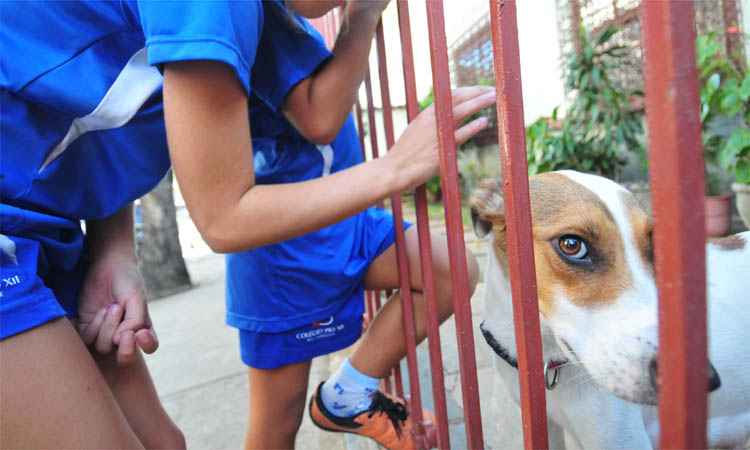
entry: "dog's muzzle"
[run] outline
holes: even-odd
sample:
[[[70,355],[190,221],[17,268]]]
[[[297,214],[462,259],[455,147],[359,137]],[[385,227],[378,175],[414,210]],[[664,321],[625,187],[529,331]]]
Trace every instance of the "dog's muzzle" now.
[[[708,363],[708,383],[707,388],[708,392],[713,392],[721,387],[721,380],[718,373],[710,361]],[[658,392],[658,360],[656,356],[649,362],[649,374],[650,382],[654,390]]]

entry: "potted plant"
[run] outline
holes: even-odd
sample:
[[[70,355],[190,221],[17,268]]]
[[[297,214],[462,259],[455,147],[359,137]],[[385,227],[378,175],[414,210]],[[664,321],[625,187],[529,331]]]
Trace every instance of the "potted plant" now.
[[[747,194],[742,195],[743,187],[747,187],[750,176],[750,106],[750,77],[747,72],[739,70],[725,53],[721,42],[715,33],[698,36],[696,44],[697,64],[701,86],[700,91],[702,136],[706,173],[706,209],[707,233],[711,236],[720,236],[728,233],[731,226],[731,211],[730,202],[731,194],[724,189],[723,170],[734,171],[737,189],[741,195],[740,203],[748,203]]]

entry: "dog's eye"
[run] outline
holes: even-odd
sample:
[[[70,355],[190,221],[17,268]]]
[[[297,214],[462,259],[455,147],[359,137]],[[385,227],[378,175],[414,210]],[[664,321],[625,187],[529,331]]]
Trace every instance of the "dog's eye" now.
[[[557,244],[558,248],[562,255],[568,258],[579,260],[585,259],[588,255],[589,251],[585,241],[580,237],[573,235],[564,235],[559,238]]]

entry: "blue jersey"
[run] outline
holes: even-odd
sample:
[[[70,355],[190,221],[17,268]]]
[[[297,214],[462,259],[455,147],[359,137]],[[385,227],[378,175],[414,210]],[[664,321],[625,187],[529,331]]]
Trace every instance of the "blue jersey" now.
[[[167,62],[200,59],[216,60],[230,65],[249,93],[251,71],[263,23],[263,10],[258,2],[226,0],[221,2],[153,1],[0,2],[0,14],[3,24],[0,30],[0,80],[3,114],[0,136],[2,149],[2,199],[5,204],[74,219],[100,218],[110,215],[127,203],[149,191],[165,173],[169,165],[162,113],[160,65]]]
[[[161,94],[162,78],[159,66],[172,61],[211,60],[229,65],[249,94],[252,70],[263,25],[263,9],[260,1],[108,1],[20,2],[7,0],[0,2],[0,104],[3,110],[0,125],[0,237],[3,278],[15,280],[0,290],[0,338],[37,326],[61,314],[60,306],[73,315],[77,298],[83,240],[79,220],[107,217],[154,187],[169,168]]]
[[[289,330],[340,314],[343,308],[353,308],[361,314],[363,306],[362,278],[373,259],[392,243],[393,223],[390,215],[381,211],[369,210],[315,232],[277,244],[227,256],[227,323],[242,329],[258,332],[280,332]],[[250,111],[256,183],[262,184],[298,182],[326,176],[362,162],[362,151],[352,119],[348,118],[331,145],[315,145],[304,138],[282,114],[281,107],[289,91],[301,81],[309,77],[331,57],[321,36],[303,19],[291,17],[279,3],[267,2],[264,27],[257,60],[270,63],[254,66]]]

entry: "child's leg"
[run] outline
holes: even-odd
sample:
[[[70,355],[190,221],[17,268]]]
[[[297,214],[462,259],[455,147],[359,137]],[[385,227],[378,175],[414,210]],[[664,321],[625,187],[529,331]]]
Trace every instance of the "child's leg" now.
[[[348,361],[321,386],[313,397],[311,405],[311,416],[314,423],[324,429],[354,433],[371,438],[386,448],[404,450],[415,450],[424,446],[424,442],[417,442],[417,435],[413,432],[417,426],[409,416],[407,407],[401,399],[392,399],[377,391],[372,393],[372,387],[377,385],[378,379],[385,377],[406,353],[402,321],[401,299],[399,294],[394,294],[369,326],[359,345]],[[433,254],[433,267],[439,318],[441,322],[451,315],[453,309],[451,292],[450,265],[445,237],[432,234]],[[426,336],[426,316],[419,256],[418,238],[416,228],[406,231],[406,245],[409,258],[417,337],[420,342]],[[365,288],[370,289],[388,289],[399,288],[395,245],[389,248],[372,263],[365,277]],[[478,278],[477,264],[472,254],[466,253],[472,294]]]
[[[295,437],[300,425],[305,408],[310,365],[310,361],[288,365],[275,369],[263,369],[249,368],[249,421],[245,444],[246,450],[257,449],[289,449],[294,448]]]
[[[401,297],[397,292],[383,307],[369,326],[358,347],[350,359],[353,366],[363,373],[373,377],[382,378],[388,375],[390,371],[406,354],[402,324]],[[450,264],[446,236],[431,233],[435,287],[440,322],[448,318],[453,313],[452,294],[452,285],[450,277]],[[414,303],[417,336],[418,342],[425,338],[426,332],[426,314],[420,263],[418,237],[416,227],[411,227],[405,234]],[[394,244],[377,258],[370,267],[365,278],[365,288],[370,289],[389,289],[398,288],[398,269]],[[478,265],[473,255],[467,250],[467,260],[470,282],[470,293],[473,294],[478,278]]]
[[[183,434],[166,413],[159,399],[147,367],[141,353],[137,350],[135,362],[125,367],[119,367],[116,362],[116,354],[104,355],[95,355],[97,364],[114,395],[130,426],[143,444],[148,449],[170,449],[175,450],[184,449],[186,445]]]
[[[67,320],[54,321],[0,341],[0,399],[0,448],[118,449],[138,449],[143,447],[125,418],[108,386],[78,335]]]

